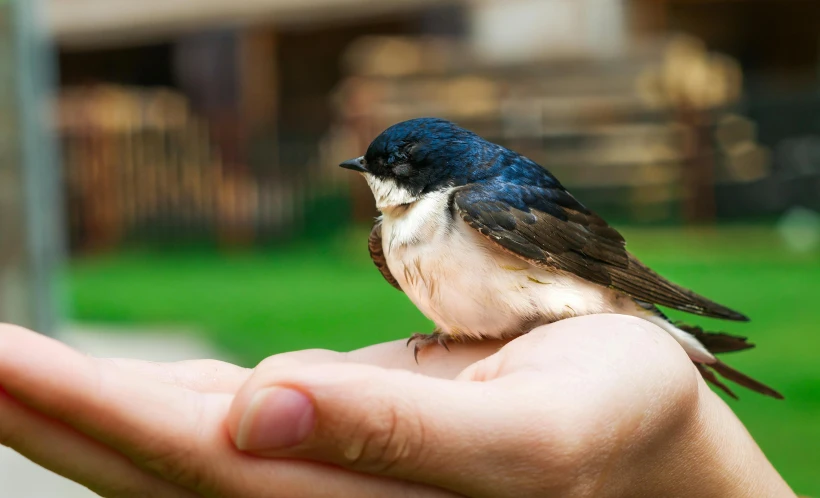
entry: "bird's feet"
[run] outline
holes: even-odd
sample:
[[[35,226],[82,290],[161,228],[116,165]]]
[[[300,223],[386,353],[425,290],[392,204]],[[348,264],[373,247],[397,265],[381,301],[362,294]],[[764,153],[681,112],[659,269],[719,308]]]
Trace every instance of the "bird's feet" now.
[[[419,352],[433,345],[439,344],[449,351],[449,348],[447,342],[449,338],[449,334],[443,333],[437,330],[430,334],[415,333],[408,339],[407,343],[408,347],[412,343],[414,343],[414,358],[418,364],[418,356]]]

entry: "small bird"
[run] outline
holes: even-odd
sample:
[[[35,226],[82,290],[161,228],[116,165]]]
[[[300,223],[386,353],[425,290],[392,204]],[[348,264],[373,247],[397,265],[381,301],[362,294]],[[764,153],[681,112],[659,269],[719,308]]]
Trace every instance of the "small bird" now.
[[[749,318],[671,282],[654,272],[626,250],[623,236],[572,196],[548,170],[518,153],[488,141],[448,121],[436,118],[418,118],[394,124],[374,139],[363,156],[343,162],[339,166],[362,173],[372,192],[381,215],[377,218],[369,237],[370,256],[387,282],[404,293],[436,325],[433,334],[414,334],[407,343],[414,342],[414,355],[432,345],[457,341],[513,338],[536,327],[570,317],[600,313],[615,313],[640,317],[663,328],[683,347],[704,378],[733,397],[737,397],[716,375],[778,400],[783,395],[735,370],[716,358],[714,354],[742,350],[754,347],[744,338],[672,322],[657,306],[663,306],[699,315],[745,322]]]

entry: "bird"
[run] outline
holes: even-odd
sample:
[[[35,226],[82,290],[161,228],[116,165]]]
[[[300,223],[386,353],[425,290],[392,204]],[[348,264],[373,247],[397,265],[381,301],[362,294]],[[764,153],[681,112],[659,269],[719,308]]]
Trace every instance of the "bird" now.
[[[371,142],[364,155],[338,165],[361,174],[371,190],[379,213],[368,238],[369,255],[387,282],[404,293],[435,326],[431,334],[414,333],[409,339],[417,362],[419,353],[431,346],[464,341],[514,338],[542,325],[577,316],[604,313],[636,316],[659,326],[681,345],[704,379],[734,398],[738,396],[722,381],[721,377],[764,395],[782,400],[782,394],[723,363],[715,354],[744,350],[755,347],[745,338],[672,321],[658,306],[703,316],[735,321],[749,321],[744,315],[667,280],[627,251],[624,237],[597,214],[583,205],[545,168],[530,159],[444,119],[429,117],[406,120],[388,127]]]

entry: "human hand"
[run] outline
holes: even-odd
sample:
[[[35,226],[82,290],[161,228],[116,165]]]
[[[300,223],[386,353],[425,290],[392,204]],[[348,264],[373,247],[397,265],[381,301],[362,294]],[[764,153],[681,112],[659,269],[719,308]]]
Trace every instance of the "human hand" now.
[[[512,341],[495,354],[469,366],[450,380],[420,375],[402,369],[343,363],[299,366],[290,361],[261,364],[235,397],[228,420],[230,434],[239,449],[261,456],[296,458],[332,463],[355,471],[427,484],[471,497],[582,496],[647,496],[794,497],[792,493],[727,406],[709,390],[682,349],[665,332],[643,320],[615,315],[596,315],[560,321]],[[438,363],[449,354],[433,348],[420,357],[421,364]],[[459,355],[464,347],[451,348]]]
[[[10,447],[37,463],[106,497],[182,497],[205,496],[258,497],[401,496],[445,497],[453,494],[427,485],[359,473],[319,463],[281,459],[265,460],[235,450],[224,424],[236,390],[250,377],[251,371],[218,361],[200,361],[165,364],[138,361],[89,358],[54,340],[17,327],[0,324],[0,443]],[[274,356],[264,365],[311,364],[351,361],[384,366],[401,365],[433,375],[451,377],[467,365],[491,353],[498,345],[485,344],[463,349],[445,360],[418,367],[400,343],[388,343],[345,354],[316,350]]]

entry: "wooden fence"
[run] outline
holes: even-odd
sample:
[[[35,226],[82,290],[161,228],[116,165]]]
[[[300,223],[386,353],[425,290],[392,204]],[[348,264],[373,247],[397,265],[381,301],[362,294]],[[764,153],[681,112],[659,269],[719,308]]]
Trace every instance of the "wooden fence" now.
[[[309,164],[286,171],[276,163],[257,171],[244,164],[225,164],[212,137],[209,124],[192,113],[182,95],[168,89],[145,89],[102,86],[67,90],[60,96],[58,121],[62,145],[71,245],[74,250],[95,251],[112,249],[127,243],[158,242],[174,243],[187,239],[198,240],[211,239],[223,244],[249,244],[265,237],[282,237],[295,230],[302,221],[305,204],[319,189],[311,180]]]

